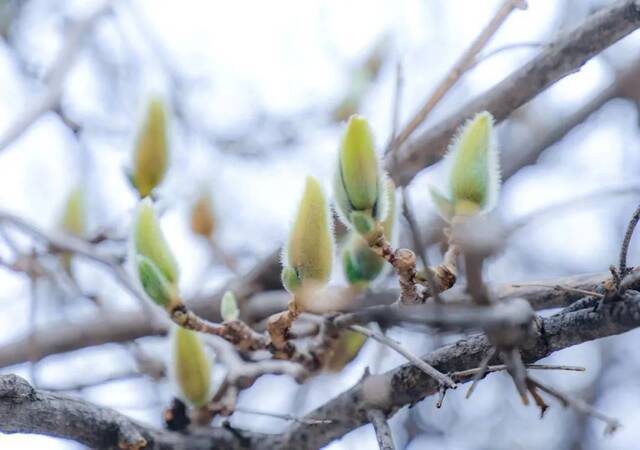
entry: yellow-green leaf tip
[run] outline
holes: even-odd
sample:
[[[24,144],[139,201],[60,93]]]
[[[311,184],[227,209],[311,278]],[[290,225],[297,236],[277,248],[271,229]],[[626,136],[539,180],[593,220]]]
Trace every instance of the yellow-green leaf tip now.
[[[83,192],[81,188],[77,187],[70,192],[67,198],[64,211],[60,221],[60,228],[67,233],[80,237],[83,236],[86,231],[86,212]]]
[[[334,248],[334,242],[332,224],[332,218],[329,212],[327,201],[319,183],[314,177],[307,177],[305,188],[283,255],[283,266],[288,269],[283,272],[283,282],[294,281],[291,274],[295,274],[300,282],[312,281],[316,284],[327,284],[331,274]],[[297,288],[300,283],[289,283],[286,289]]]
[[[221,302],[221,316],[223,321],[233,321],[238,319],[240,311],[239,310],[235,296],[232,291],[227,291],[223,296]]]
[[[196,332],[186,329],[180,327],[176,327],[173,334],[173,352],[174,372],[175,380],[184,398],[192,405],[196,407],[204,406],[210,399],[211,381],[211,362],[206,353],[203,345],[199,336]]]
[[[375,150],[374,136],[366,119],[357,115],[352,115],[348,122],[339,148],[338,165],[334,179],[334,194],[337,211],[345,225],[351,226],[351,212],[356,211],[365,213],[377,220],[383,220],[386,213],[385,192],[385,183],[378,157]]]
[[[177,264],[164,236],[154,210],[153,204],[148,197],[140,202],[136,214],[134,225],[133,237],[135,254],[146,256],[160,271],[169,282],[173,284],[177,283],[179,274]]]
[[[137,255],[137,266],[139,279],[145,293],[157,304],[162,307],[167,308],[178,301],[176,287],[170,283],[154,263],[147,256]]]
[[[147,196],[161,183],[165,176],[168,167],[169,159],[167,124],[167,115],[163,101],[158,98],[152,98],[148,103],[145,117],[139,130],[135,146],[134,165],[131,180],[138,192],[141,199]]]
[[[457,136],[452,142],[447,155],[447,159],[451,166],[449,177],[450,201],[455,215],[466,215],[487,211],[495,205],[500,183],[499,164],[494,134],[493,117],[487,111],[478,114],[466,123],[460,130]]]

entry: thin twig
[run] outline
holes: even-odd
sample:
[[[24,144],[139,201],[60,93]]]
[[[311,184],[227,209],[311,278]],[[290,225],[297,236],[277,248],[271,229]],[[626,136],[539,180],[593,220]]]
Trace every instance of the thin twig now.
[[[401,60],[397,60],[395,76],[396,76],[394,90],[392,115],[391,132],[389,140],[385,150],[385,156],[389,153],[395,151],[395,143],[399,125],[400,114],[403,86],[404,86],[403,71]]]
[[[475,67],[489,59],[503,52],[516,49],[531,48],[539,48],[544,46],[546,44],[539,42],[522,42],[516,43],[509,44],[499,47],[484,54],[478,54],[466,70],[470,70]]]
[[[444,96],[455,84],[461,77],[472,65],[476,56],[490,40],[502,25],[513,10],[518,9],[524,9],[526,6],[526,2],[519,0],[505,0],[491,20],[471,44],[459,58],[445,77],[439,84],[421,108],[400,132],[392,146],[396,148],[403,144],[411,135],[420,124],[422,124],[427,117]]]
[[[324,419],[304,418],[293,416],[295,415],[261,411],[255,410],[248,408],[240,407],[236,407],[234,411],[246,414],[259,415],[281,419],[283,420],[297,422],[297,423],[310,425],[329,424],[333,422],[333,421],[329,419]]]
[[[18,138],[40,117],[58,104],[62,95],[65,80],[72,67],[73,63],[87,39],[87,35],[92,29],[98,19],[110,9],[112,0],[105,0],[98,8],[75,24],[70,32],[68,37],[54,64],[48,72],[45,78],[47,85],[47,91],[39,100],[29,103],[29,107],[11,123],[0,138],[0,152],[8,146]]]
[[[380,450],[395,450],[395,446],[393,440],[390,428],[384,413],[378,409],[372,409],[367,411],[367,417],[374,429]]]
[[[623,279],[629,271],[627,267],[627,258],[628,248],[634,231],[637,224],[640,219],[640,206],[638,206],[635,211],[628,224],[621,247],[620,251],[618,272],[621,279]]]
[[[564,406],[568,406],[583,414],[590,416],[602,421],[606,424],[605,433],[609,434],[614,432],[623,425],[621,423],[618,419],[608,416],[594,408],[583,400],[569,395],[529,377],[528,380],[540,389],[559,400]]]
[[[453,389],[457,387],[456,383],[449,377],[439,371],[411,352],[403,346],[394,340],[387,337],[368,328],[358,325],[350,325],[348,328],[353,331],[363,334],[391,348],[400,354],[427,374],[438,381],[441,384],[449,388]]]
[[[515,288],[524,288],[529,286],[534,287],[543,287],[552,289],[561,290],[570,293],[576,293],[600,298],[604,298],[603,294],[593,291],[563,286],[559,285],[555,285],[536,283],[527,283],[523,284],[512,284],[511,286]]]

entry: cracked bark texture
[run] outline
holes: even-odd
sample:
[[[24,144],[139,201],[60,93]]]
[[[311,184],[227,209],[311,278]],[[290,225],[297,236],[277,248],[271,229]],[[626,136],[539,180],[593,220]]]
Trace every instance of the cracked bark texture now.
[[[70,397],[33,389],[27,382],[18,377],[10,375],[0,377],[0,431],[10,433],[20,432],[44,434],[72,439],[96,448],[112,448],[140,435],[147,441],[149,449],[219,448],[278,449],[302,450],[319,448],[369,422],[368,414],[371,409],[381,410],[389,417],[406,405],[411,405],[438,392],[437,382],[413,365],[406,364],[383,374],[366,377],[350,389],[308,414],[306,418],[315,420],[328,419],[330,423],[315,424],[297,423],[291,426],[282,434],[269,435],[216,428],[204,429],[185,434],[156,430],[140,425],[112,410]],[[597,306],[537,319],[534,333],[523,346],[522,355],[525,363],[532,363],[562,349],[588,341],[626,332],[640,325],[640,293],[628,290],[619,300],[601,303]],[[448,373],[477,368],[491,346],[484,334],[476,334],[443,347],[427,355],[422,359],[443,373]]]

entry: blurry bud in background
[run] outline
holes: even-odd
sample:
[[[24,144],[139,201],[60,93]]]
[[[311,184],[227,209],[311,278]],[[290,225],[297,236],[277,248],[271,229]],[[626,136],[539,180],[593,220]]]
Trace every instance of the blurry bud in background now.
[[[378,77],[381,68],[389,52],[388,42],[390,37],[385,35],[375,44],[366,57],[352,72],[350,76],[350,84],[343,98],[334,109],[332,113],[332,119],[336,122],[341,122],[346,120],[351,116],[359,111],[362,102]]]
[[[331,274],[334,248],[334,241],[332,225],[332,219],[325,196],[318,181],[312,177],[307,177],[304,193],[300,202],[295,220],[289,234],[288,242],[283,251],[283,264],[282,279],[284,287],[290,292],[295,293],[303,283],[308,282],[321,286],[328,282]]]
[[[339,372],[357,356],[367,339],[366,335],[350,330],[345,330],[340,333],[340,336],[335,344],[335,350],[328,362],[326,368],[332,372]]]
[[[149,196],[156,187],[162,182],[168,169],[169,159],[167,122],[167,115],[164,103],[160,98],[154,97],[148,103],[145,117],[139,129],[134,151],[133,170],[130,176],[130,181],[138,192],[140,199]]]
[[[65,203],[64,209],[59,222],[59,229],[66,233],[80,238],[85,236],[87,225],[87,217],[85,201],[83,192],[80,187],[77,187],[69,193]],[[67,273],[71,273],[71,267],[72,253],[64,252],[61,256],[61,264]]]
[[[191,209],[191,229],[194,233],[207,239],[210,239],[215,231],[216,227],[216,221],[213,206],[210,195],[206,190],[202,190]]]
[[[374,138],[367,121],[359,116],[352,116],[348,122],[339,148],[338,165],[334,180],[334,193],[337,212],[344,224],[359,231],[372,229],[374,221],[380,221],[385,218],[386,210],[385,178],[380,167],[380,163],[375,150]]]
[[[239,310],[235,296],[232,291],[227,291],[223,296],[221,302],[221,317],[224,322],[238,320],[240,311]]]
[[[371,250],[368,244],[361,236],[356,233],[351,232],[342,253],[343,268],[347,281],[352,285],[358,287],[365,288],[380,275],[387,266],[386,261]],[[382,224],[385,238],[393,245],[395,244],[394,233],[394,225],[397,219],[395,185],[390,179],[387,183],[386,195],[388,196],[388,209],[387,216]]]
[[[461,127],[450,145],[445,161],[449,168],[449,185],[450,197],[448,198],[434,189],[431,190],[431,196],[441,215],[448,220],[455,216],[467,216],[487,212],[495,206],[500,186],[500,177],[498,155],[494,134],[493,117],[487,111],[478,114]]]
[[[193,331],[179,327],[175,327],[172,335],[173,359],[173,373],[176,383],[180,390],[182,395],[192,406],[197,407],[203,406],[210,400],[211,388],[211,362],[205,351],[204,347],[199,335]]]

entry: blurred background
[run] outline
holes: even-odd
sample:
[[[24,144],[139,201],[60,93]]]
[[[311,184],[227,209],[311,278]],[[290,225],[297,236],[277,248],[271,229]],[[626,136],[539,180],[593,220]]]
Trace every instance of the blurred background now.
[[[54,110],[43,114],[23,132],[0,146],[0,206],[48,231],[57,230],[68,193],[81,185],[88,206],[88,235],[126,236],[137,197],[127,180],[136,133],[149,96],[162,95],[171,111],[171,167],[157,195],[163,211],[162,224],[182,269],[181,288],[188,296],[209,294],[281,247],[307,174],[317,176],[329,190],[339,137],[347,117],[355,111],[369,118],[381,150],[391,135],[396,85],[400,76],[399,122],[404,125],[502,3],[497,0],[312,0],[240,1],[230,2],[117,0],[84,31],[75,25],[103,5],[98,1],[1,0],[0,5],[0,138],[8,135],[23,115],[55,90]],[[488,281],[515,282],[605,270],[615,262],[625,227],[640,198],[639,78],[634,75],[640,49],[640,35],[636,31],[515,112],[497,128],[506,179],[497,210],[507,224],[557,202],[568,201],[566,206],[532,221],[512,237],[505,252],[494,258],[487,269]],[[545,362],[586,366],[586,373],[544,372],[539,377],[580,397],[623,422],[624,427],[612,436],[603,436],[603,425],[549,400],[552,407],[541,420],[535,406],[523,407],[505,374],[488,375],[468,401],[462,389],[448,394],[441,410],[433,397],[397,413],[391,421],[397,448],[488,449],[635,449],[640,438],[640,383],[631,375],[640,364],[638,331],[557,352]],[[2,367],[1,373],[18,373],[40,387],[70,392],[155,426],[162,426],[162,412],[176,392],[164,373],[168,344],[165,337],[147,337],[128,343],[99,345],[39,358],[25,354],[21,364]],[[17,248],[28,255],[34,241],[15,231],[3,230],[0,236],[0,353],[36,331],[64,332],[105,310],[123,312],[139,306],[100,266],[73,259],[73,283],[60,283],[59,277],[30,277],[9,267]],[[512,13],[474,67],[436,108],[421,131],[491,87],[533,56],[554,34],[577,25],[585,16],[610,2],[599,0],[529,0],[529,9]],[[368,365],[374,373],[401,365],[404,359],[368,341],[356,359],[339,373],[320,374],[300,386],[286,376],[265,376],[241,395],[239,406],[301,416],[354,384]],[[428,194],[428,185],[443,183],[438,163],[418,174],[406,191],[433,262],[441,259],[441,225]],[[203,192],[211,196],[216,224],[212,245],[190,230],[191,207]],[[0,434],[0,449],[74,449],[82,446],[55,438]],[[392,327],[387,333],[420,355],[460,335],[433,336]],[[284,420],[238,412],[229,419],[235,427],[274,433],[288,426]],[[329,449],[377,449],[374,432],[367,425],[330,444]],[[640,239],[630,246],[630,264],[640,263]],[[413,246],[405,223],[401,224],[400,244]],[[345,285],[338,265],[332,282]],[[393,276],[377,285],[394,284]]]

